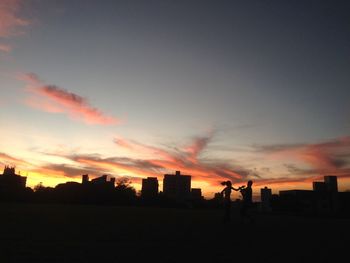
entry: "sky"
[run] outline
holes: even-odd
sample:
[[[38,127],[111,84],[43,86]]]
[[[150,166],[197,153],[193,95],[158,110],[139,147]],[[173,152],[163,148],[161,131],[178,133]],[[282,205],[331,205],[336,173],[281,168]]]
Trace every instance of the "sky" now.
[[[350,190],[350,15],[350,3],[346,1],[160,1],[18,0],[0,0],[0,166],[13,165],[22,176],[27,176],[27,186],[32,187],[41,182],[45,186],[52,186],[69,181],[81,181],[82,173],[95,177],[105,174],[119,178],[128,178],[136,190],[140,190],[142,177],[158,177],[161,191],[163,175],[177,170],[192,176],[192,188],[201,188],[204,196],[209,198],[222,189],[221,181],[231,180],[234,186],[244,185],[249,180],[254,180],[253,191],[257,196],[261,188],[267,186],[275,193],[281,190],[296,189],[311,189],[313,181],[323,180],[323,175],[337,175],[340,191]]]

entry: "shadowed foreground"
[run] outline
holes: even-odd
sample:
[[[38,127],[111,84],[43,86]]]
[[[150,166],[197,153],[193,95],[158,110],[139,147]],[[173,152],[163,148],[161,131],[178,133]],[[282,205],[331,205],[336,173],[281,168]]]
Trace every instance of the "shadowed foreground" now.
[[[222,210],[191,210],[139,207],[44,205],[0,204],[0,262],[118,262],[148,260],[155,262],[183,262],[187,261],[238,262],[245,258],[250,262],[335,262],[343,257],[346,263],[348,257],[349,232],[350,219],[318,219],[295,217],[259,216],[254,224],[240,221],[239,216],[234,213],[232,223],[222,224]]]

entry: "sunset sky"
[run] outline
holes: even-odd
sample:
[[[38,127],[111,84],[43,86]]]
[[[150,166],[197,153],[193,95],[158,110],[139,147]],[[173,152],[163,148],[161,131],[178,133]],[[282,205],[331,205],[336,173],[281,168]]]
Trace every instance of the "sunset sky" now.
[[[244,185],[251,178],[256,195],[261,187],[268,186],[276,193],[282,189],[311,189],[313,180],[322,180],[323,175],[337,175],[340,191],[350,190],[350,1],[344,1],[160,1],[19,0],[0,0],[0,165],[16,165],[16,170],[28,178],[27,185],[32,187],[41,182],[46,187],[69,181],[80,181],[82,174],[88,173],[92,177],[106,174],[117,177],[129,177],[135,189],[140,190],[141,179],[150,176],[159,177],[161,190],[164,173],[173,173],[177,170],[192,175],[192,187],[200,187],[207,198],[222,190],[221,181],[232,180],[234,186]]]

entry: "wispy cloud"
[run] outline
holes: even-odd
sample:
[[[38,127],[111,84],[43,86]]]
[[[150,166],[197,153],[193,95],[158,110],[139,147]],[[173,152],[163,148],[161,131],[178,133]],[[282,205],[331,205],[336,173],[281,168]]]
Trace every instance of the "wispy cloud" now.
[[[4,165],[9,165],[13,166],[22,165],[29,165],[29,163],[24,160],[17,158],[5,153],[1,152],[0,153],[0,163],[2,163]]]
[[[237,164],[228,163],[221,160],[213,159],[205,159],[200,156],[207,148],[213,137],[213,133],[208,134],[210,135],[194,137],[189,144],[183,146],[166,149],[146,145],[120,138],[116,139],[115,142],[119,147],[123,147],[136,153],[158,153],[143,161],[151,165],[155,165],[159,171],[159,169],[164,171],[175,170],[180,170],[186,173],[192,174],[196,180],[203,180],[217,184],[218,181],[225,179],[229,179],[238,182],[244,180],[249,176],[255,176],[251,170],[242,167]]]
[[[90,105],[87,99],[79,95],[62,88],[55,85],[45,85],[35,73],[29,73],[24,75],[19,76],[19,78],[27,83],[26,90],[32,95],[26,99],[26,103],[28,106],[39,109],[46,112],[55,113],[60,113],[68,115],[71,119],[83,122],[90,125],[114,125],[122,123],[120,119],[107,115],[97,108]]]
[[[82,167],[73,166],[65,164],[47,164],[42,166],[38,169],[35,171],[42,173],[48,173],[50,174],[55,173],[59,173],[66,177],[73,178],[81,178],[82,174],[87,174],[99,176],[101,171],[95,169],[91,169]]]
[[[205,149],[212,138],[213,134],[212,133],[207,136],[199,137],[195,137],[192,142],[189,146],[185,148],[185,153],[187,154],[187,158],[192,162],[194,163],[198,163],[198,155],[202,153]]]
[[[109,173],[114,172],[112,173],[127,175],[127,174],[131,175],[132,174],[137,176],[135,177],[155,176],[159,175],[159,170],[157,173],[157,169],[162,168],[142,160],[129,158],[123,158],[115,157],[103,158],[95,155],[83,154],[78,155],[67,156],[67,158],[80,164],[81,165],[85,165],[85,167],[89,167],[92,169],[96,169],[105,173]]]
[[[0,38],[10,38],[19,35],[23,34],[23,29],[29,25],[30,21],[21,17],[19,13],[21,8],[23,4],[23,0],[0,0]],[[6,52],[10,52],[12,50],[12,46],[8,44],[0,44],[0,51]]]
[[[127,150],[134,153],[139,153],[149,155],[157,156],[162,159],[172,161],[176,159],[178,157],[175,157],[173,152],[171,153],[167,150],[161,148],[148,145],[138,142],[134,140],[129,140],[119,136],[114,139],[114,143],[118,146]]]
[[[311,167],[307,169],[300,168],[295,165],[288,164],[286,167],[289,171],[295,174],[325,174],[327,173],[343,175],[349,172],[350,164],[350,136],[346,136],[323,142],[311,144],[299,144],[273,145],[257,146],[255,147],[258,152],[266,153],[269,156],[275,159],[286,159],[299,161]]]

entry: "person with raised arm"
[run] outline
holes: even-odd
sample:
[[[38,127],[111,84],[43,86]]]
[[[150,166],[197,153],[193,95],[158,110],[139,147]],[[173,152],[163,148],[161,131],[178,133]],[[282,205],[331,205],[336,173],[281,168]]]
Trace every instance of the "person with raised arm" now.
[[[224,210],[224,222],[227,222],[231,220],[231,194],[232,190],[239,191],[238,187],[237,189],[233,187],[231,181],[226,181],[221,183],[223,185],[225,185],[225,187],[221,192],[222,196],[223,194]]]

